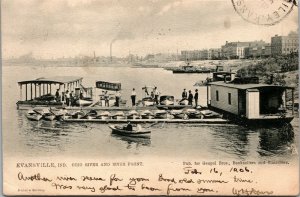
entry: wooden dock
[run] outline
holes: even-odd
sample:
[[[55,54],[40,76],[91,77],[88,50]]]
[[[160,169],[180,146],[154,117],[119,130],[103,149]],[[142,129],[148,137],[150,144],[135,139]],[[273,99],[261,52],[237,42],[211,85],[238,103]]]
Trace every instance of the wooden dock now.
[[[191,123],[206,124],[226,124],[231,123],[231,121],[219,118],[215,118],[217,119],[186,119],[188,120],[182,119],[118,119],[109,119],[105,120],[99,119],[66,119],[63,121],[68,122],[83,122],[102,123],[106,123],[104,124],[113,123],[126,123],[130,121],[132,123],[153,123],[157,122],[172,123],[182,123],[187,124]]]

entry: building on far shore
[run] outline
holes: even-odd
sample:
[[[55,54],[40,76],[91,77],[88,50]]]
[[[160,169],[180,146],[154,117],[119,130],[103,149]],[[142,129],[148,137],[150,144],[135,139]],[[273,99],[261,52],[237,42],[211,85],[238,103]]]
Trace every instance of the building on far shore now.
[[[243,42],[230,42],[226,41],[225,46],[224,44],[221,48],[222,52],[222,57],[224,57],[230,59],[241,59],[246,57],[245,53],[245,49],[249,47],[254,47],[265,46],[266,44],[265,42],[261,40],[261,41]]]
[[[208,52],[208,57],[209,61],[211,59],[219,59],[221,56],[221,48],[211,48],[213,49],[209,49]]]
[[[271,55],[271,45],[268,43],[263,44],[265,45],[259,45],[248,47],[245,48],[245,57],[247,58],[251,58],[255,57],[253,58],[264,57],[270,57]]]
[[[299,44],[298,34],[295,32],[291,32],[286,36],[281,36],[275,35],[275,36],[271,38],[271,50],[272,56],[285,54],[289,54],[293,52],[298,52],[299,48],[298,44]]]

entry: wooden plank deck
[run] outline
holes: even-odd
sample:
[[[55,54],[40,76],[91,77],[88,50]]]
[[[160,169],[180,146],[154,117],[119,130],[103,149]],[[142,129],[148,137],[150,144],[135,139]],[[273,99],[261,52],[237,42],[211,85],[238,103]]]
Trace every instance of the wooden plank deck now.
[[[118,119],[120,120],[114,119],[103,120],[101,119],[66,119],[63,121],[68,122],[85,122],[104,123],[126,123],[129,121],[132,123],[153,123],[157,122],[174,123],[187,123],[212,124],[223,124],[232,123],[228,120],[223,119],[217,118],[219,119],[186,119],[188,120],[180,119]]]

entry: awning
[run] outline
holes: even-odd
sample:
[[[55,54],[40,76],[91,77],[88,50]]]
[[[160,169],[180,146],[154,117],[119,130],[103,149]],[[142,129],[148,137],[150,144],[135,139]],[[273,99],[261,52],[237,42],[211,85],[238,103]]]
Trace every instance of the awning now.
[[[80,81],[84,78],[81,77],[69,76],[59,76],[55,77],[43,77],[32,80],[21,81],[17,83],[20,85],[33,83],[34,84],[64,84],[71,83],[75,82]]]

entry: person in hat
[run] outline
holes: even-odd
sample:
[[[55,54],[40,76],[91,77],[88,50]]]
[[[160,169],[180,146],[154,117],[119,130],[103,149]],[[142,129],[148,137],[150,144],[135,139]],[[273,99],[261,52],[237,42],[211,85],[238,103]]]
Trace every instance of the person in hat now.
[[[70,97],[69,90],[67,90],[65,95],[66,101],[66,105],[69,106],[70,104]]]
[[[182,100],[187,99],[187,93],[185,88],[182,93]]]
[[[197,107],[198,105],[198,89],[196,89],[195,92],[194,98],[195,102],[195,106]]]
[[[59,102],[60,101],[60,97],[59,90],[58,88],[55,94],[56,101]]]
[[[193,95],[191,91],[192,90],[189,90],[188,101],[188,105],[191,105],[192,107],[193,103]]]

